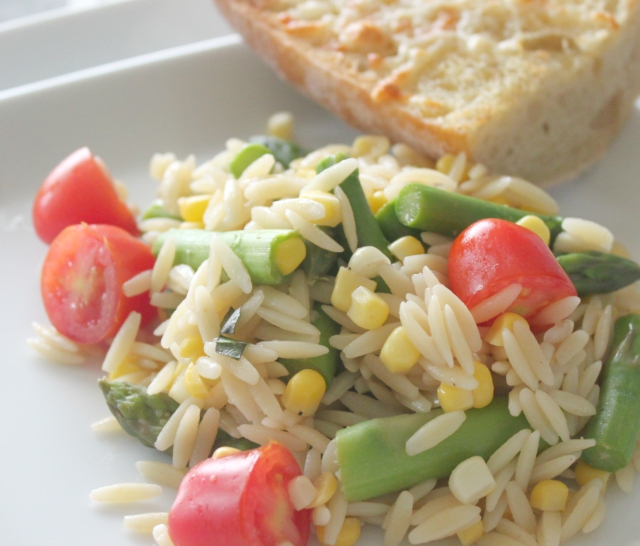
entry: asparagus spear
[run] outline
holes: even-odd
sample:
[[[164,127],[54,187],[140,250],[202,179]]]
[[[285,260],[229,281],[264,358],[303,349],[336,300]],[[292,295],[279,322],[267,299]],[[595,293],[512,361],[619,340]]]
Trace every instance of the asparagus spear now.
[[[151,395],[147,394],[145,387],[126,382],[112,381],[102,378],[98,383],[110,410],[124,430],[148,447],[153,447],[159,433],[179,405],[165,393]]]
[[[152,395],[147,394],[145,387],[126,382],[110,381],[103,378],[99,382],[99,386],[103,393],[110,410],[127,433],[138,440],[147,447],[153,447],[158,435],[179,404],[164,393]],[[231,446],[244,451],[258,447],[258,445],[244,438],[234,438],[222,430],[218,430],[213,450],[223,446]],[[166,452],[171,453],[171,448]]]
[[[392,255],[388,249],[389,242],[385,237],[370,207],[363,190],[359,178],[359,172],[357,168],[344,181],[340,183],[340,187],[346,195],[353,211],[354,216],[359,247],[368,246],[376,247],[391,259]],[[327,168],[347,158],[345,154],[341,153],[326,158],[316,166],[316,172],[321,172]]]
[[[255,143],[250,143],[243,146],[230,163],[229,168],[230,172],[234,175],[235,179],[240,177],[247,167],[263,155],[271,153],[271,151],[266,146]]]
[[[284,278],[301,264],[306,255],[306,248],[303,239],[296,230],[248,230],[242,231],[217,232],[218,236],[231,248],[242,261],[250,274],[252,282],[259,284],[273,285],[280,284]],[[176,255],[173,264],[187,264],[196,270],[209,255],[209,244],[214,232],[195,229],[191,230],[171,229],[159,236],[153,246],[153,252],[156,257],[168,237],[173,238],[176,244]]]
[[[307,154],[295,143],[277,137],[271,136],[258,135],[250,138],[250,142],[261,145],[267,148],[274,157],[284,168],[288,168],[291,162],[295,159]]]
[[[307,278],[311,280],[318,277],[323,277],[331,273],[337,263],[338,254],[317,246],[309,241],[305,240],[306,252],[306,256],[303,262],[302,266],[307,276]],[[320,227],[323,231],[327,232],[330,236],[334,236],[332,228]]]
[[[155,200],[149,207],[142,215],[142,219],[145,220],[153,218],[166,218],[178,220],[182,220],[183,219],[179,216],[171,213],[164,208],[161,200]]]
[[[420,184],[414,183],[404,187],[395,200],[395,210],[397,218],[402,225],[422,231],[434,232],[451,237],[455,237],[468,226],[477,221],[486,218],[497,218],[515,222],[527,215],[535,215],[541,218],[550,229],[552,243],[562,230],[561,224],[563,219],[561,217],[545,215],[496,204],[486,201]]]
[[[406,455],[405,443],[419,428],[442,413],[440,409],[424,414],[404,415],[367,421],[346,428],[336,433],[337,453],[344,493],[349,502],[364,500],[407,488],[427,479],[447,477],[460,462],[472,456],[479,455],[486,459],[516,432],[530,427],[524,415],[513,417],[509,414],[507,397],[496,397],[491,404],[481,409],[471,409],[466,412],[466,419],[459,429],[435,447],[414,456]]]
[[[406,226],[401,223],[396,214],[395,205],[395,200],[392,200],[381,207],[376,214],[375,217],[385,237],[390,241],[394,241],[405,236],[413,236],[420,239],[420,230],[411,228]]]
[[[597,441],[595,446],[584,451],[581,458],[590,466],[610,472],[616,471],[628,465],[631,459],[640,434],[640,314],[631,314],[619,318],[615,324],[611,351],[603,369],[603,378],[597,412],[590,420],[584,431],[585,438],[593,438]]]
[[[330,318],[322,309],[320,304],[316,304],[312,312],[315,316],[311,323],[318,328],[320,332],[320,344],[328,348],[329,352],[323,355],[311,358],[289,359],[282,359],[278,360],[287,368],[291,376],[303,369],[313,369],[322,375],[326,383],[327,388],[329,387],[340,363],[340,352],[329,344],[329,338],[340,333],[340,326]]]
[[[640,265],[628,259],[611,254],[595,251],[587,251],[559,255],[557,259],[561,266],[569,276],[575,286],[579,296],[581,297],[591,294],[606,293],[615,291],[625,287],[640,279]]]

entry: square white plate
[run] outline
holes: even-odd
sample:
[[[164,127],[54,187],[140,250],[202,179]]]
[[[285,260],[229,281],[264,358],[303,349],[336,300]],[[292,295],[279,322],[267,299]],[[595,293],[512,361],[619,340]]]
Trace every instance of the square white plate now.
[[[88,498],[90,489],[125,481],[143,481],[134,468],[135,460],[163,458],[125,435],[95,435],[89,425],[109,414],[95,383],[101,373],[97,367],[64,367],[44,361],[25,344],[33,321],[47,322],[39,297],[39,269],[47,247],[36,238],[30,219],[31,202],[44,177],[64,157],[85,144],[106,161],[115,176],[130,186],[133,200],[143,207],[153,199],[156,185],[147,174],[148,161],[154,152],[174,151],[181,158],[193,152],[201,162],[222,147],[229,136],[244,138],[263,132],[269,114],[285,109],[295,113],[297,140],[308,148],[332,142],[350,142],[357,133],[282,83],[234,36],[187,46],[68,76],[55,83],[45,82],[27,92],[0,92],[0,257],[1,295],[0,336],[3,353],[0,386],[0,420],[3,432],[0,451],[0,543],[15,546],[80,546],[151,545],[153,540],[122,531],[122,515],[169,509],[172,494],[136,506],[114,507],[93,505]],[[565,214],[592,219],[606,225],[639,257],[640,154],[636,152],[640,137],[640,112],[636,111],[606,156],[585,176],[553,190]],[[607,519],[598,531],[574,541],[577,545],[594,546],[607,542],[622,546],[640,543],[640,519],[630,515],[640,507],[638,492],[624,496],[613,483],[610,488]],[[370,546],[383,544],[381,533],[367,529],[360,544]]]
[[[0,90],[25,85],[45,79],[103,64],[168,48],[221,36],[233,33],[231,29],[217,11],[212,0],[111,0],[102,4],[83,7],[66,7],[0,23]]]

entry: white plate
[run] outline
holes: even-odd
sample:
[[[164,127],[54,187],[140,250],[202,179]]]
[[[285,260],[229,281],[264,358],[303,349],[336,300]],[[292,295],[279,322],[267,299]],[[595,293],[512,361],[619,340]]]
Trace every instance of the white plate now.
[[[124,481],[142,481],[134,467],[135,460],[163,457],[124,435],[100,436],[90,431],[90,424],[109,413],[95,384],[101,374],[98,368],[70,368],[49,363],[32,352],[23,340],[31,335],[31,321],[46,322],[38,289],[39,268],[47,247],[36,239],[30,218],[31,201],[43,178],[65,155],[85,144],[106,160],[115,176],[130,185],[134,200],[143,206],[153,198],[155,184],[147,174],[148,160],[155,151],[173,151],[182,157],[193,152],[200,162],[221,148],[229,136],[245,137],[262,132],[268,115],[284,108],[296,114],[296,133],[303,146],[312,147],[331,142],[349,142],[356,133],[281,82],[234,37],[184,47],[70,76],[55,85],[46,82],[26,93],[0,93],[0,250],[2,279],[0,325],[1,345],[4,349],[0,387],[0,416],[3,434],[0,452],[0,543],[15,546],[78,546],[151,545],[152,540],[122,531],[122,515],[168,509],[172,495],[135,506],[119,507],[97,506],[88,501],[88,492],[94,488]],[[637,207],[640,200],[640,154],[636,152],[640,136],[640,112],[636,111],[611,150],[588,175],[554,190],[566,214],[594,219],[610,227],[638,258],[640,254]],[[600,529],[574,543],[593,546],[607,542],[627,546],[638,543],[640,517],[626,517],[640,507],[639,494],[623,495],[610,484],[608,517]],[[368,530],[360,544],[382,545],[382,537],[377,531]]]
[[[217,11],[212,0],[113,0],[97,6],[60,8],[35,15],[0,23],[0,90],[29,84],[41,80],[103,64],[176,46],[208,39],[233,33],[231,29]]]

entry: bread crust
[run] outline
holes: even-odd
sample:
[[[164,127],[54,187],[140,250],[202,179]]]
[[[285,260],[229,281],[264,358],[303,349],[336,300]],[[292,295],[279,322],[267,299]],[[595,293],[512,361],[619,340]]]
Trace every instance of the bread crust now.
[[[636,1],[629,3],[630,9],[624,28],[616,31],[604,50],[566,74],[548,69],[542,50],[540,63],[529,71],[520,91],[505,93],[501,100],[490,100],[470,108],[451,111],[445,115],[432,117],[418,115],[408,102],[401,85],[395,85],[392,78],[377,80],[364,77],[349,66],[351,59],[342,52],[322,47],[322,26],[311,22],[295,21],[285,26],[281,12],[270,9],[272,0],[215,0],[220,10],[246,41],[278,74],[299,90],[359,130],[386,135],[393,141],[406,143],[434,158],[447,153],[465,152],[471,160],[485,164],[491,171],[519,176],[544,186],[570,178],[581,172],[602,155],[625,121],[640,90],[640,11]],[[370,38],[371,29],[358,29],[367,47],[387,47],[382,39]]]

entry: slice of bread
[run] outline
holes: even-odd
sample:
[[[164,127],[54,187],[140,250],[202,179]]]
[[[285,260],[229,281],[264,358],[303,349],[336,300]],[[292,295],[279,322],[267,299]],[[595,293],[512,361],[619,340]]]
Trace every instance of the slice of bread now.
[[[570,178],[584,169],[603,153],[627,117],[640,90],[640,5],[633,0],[215,0],[220,10],[258,54],[264,57],[276,71],[293,85],[360,130],[385,134],[395,141],[402,141],[433,157],[462,151],[493,171],[511,174],[545,185]]]

